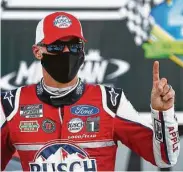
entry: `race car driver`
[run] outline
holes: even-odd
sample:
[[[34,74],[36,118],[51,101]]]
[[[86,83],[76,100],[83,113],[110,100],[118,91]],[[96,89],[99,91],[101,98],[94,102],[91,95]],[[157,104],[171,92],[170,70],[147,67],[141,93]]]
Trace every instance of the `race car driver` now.
[[[153,83],[151,95],[151,105],[152,125],[143,121],[126,97],[122,89],[113,88],[100,85],[93,85],[85,83],[79,78],[77,73],[85,58],[84,47],[85,40],[79,20],[69,13],[61,12],[55,12],[42,19],[37,25],[35,45],[33,45],[33,52],[36,58],[41,61],[43,74],[43,77],[39,83],[21,87],[17,89],[3,93],[1,97],[1,155],[2,153],[1,165],[3,171],[16,149],[20,157],[22,167],[24,171],[110,171],[114,171],[115,158],[118,140],[142,157],[146,160],[159,167],[170,167],[176,164],[180,148],[178,133],[178,125],[175,114],[174,107],[175,92],[165,78],[159,79],[159,61],[154,62],[153,71]]]

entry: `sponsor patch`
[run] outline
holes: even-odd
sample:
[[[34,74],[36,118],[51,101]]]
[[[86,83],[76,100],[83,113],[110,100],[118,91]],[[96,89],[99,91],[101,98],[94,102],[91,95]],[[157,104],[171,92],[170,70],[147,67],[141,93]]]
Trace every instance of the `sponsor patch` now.
[[[19,127],[21,132],[38,132],[38,128],[41,126],[38,124],[38,121],[20,121],[20,123]]]
[[[115,92],[114,88],[111,88],[110,92],[109,90],[110,95],[110,99],[113,106],[116,106],[117,104],[117,98],[119,95],[119,94]]]
[[[37,152],[32,162],[29,162],[30,171],[47,171],[51,172],[56,171],[63,171],[82,172],[97,171],[97,168],[96,159],[90,157],[88,153],[83,149],[78,146],[77,146],[72,143],[61,141],[54,141],[47,144]]]
[[[43,105],[41,104],[32,104],[34,105],[30,105],[22,106],[20,108],[20,115],[21,117],[30,118],[38,118],[43,117]]]
[[[12,99],[14,99],[14,96],[11,91],[7,91],[9,92],[6,92],[4,98],[3,97],[4,101],[6,98],[13,109],[13,103]]]
[[[89,105],[76,105],[78,106],[73,106],[71,109],[71,113],[78,116],[89,116],[94,115],[99,113],[99,109],[97,107]]]
[[[174,128],[176,127],[168,127],[170,138],[171,139],[173,152],[175,152],[179,149],[178,146],[179,141],[180,143],[179,132]]]
[[[47,133],[53,133],[56,129],[55,122],[49,119],[45,119],[42,123],[42,129]]]
[[[68,136],[68,139],[87,139],[96,138],[97,135],[95,134],[84,134],[80,135],[72,135]]]
[[[54,21],[53,23],[55,24],[53,25],[59,28],[66,28],[70,27],[72,23],[70,19],[66,16],[64,15],[59,15],[61,16],[57,16]]]
[[[158,142],[163,142],[163,137],[162,126],[161,121],[154,119],[154,124],[155,132],[155,136],[156,140],[160,141]]]
[[[95,118],[90,117],[88,118],[87,119],[86,124],[86,128],[87,132],[98,132],[99,131],[99,127],[100,117],[93,117]]]
[[[84,126],[84,122],[79,118],[74,118],[68,122],[68,130],[72,133],[76,133],[82,130],[83,126]]]
[[[76,89],[76,93],[77,95],[81,95],[83,93],[84,89],[84,84],[81,82],[80,82]]]
[[[36,91],[38,95],[42,95],[43,93],[43,88],[41,83],[42,82],[38,83],[36,87]]]

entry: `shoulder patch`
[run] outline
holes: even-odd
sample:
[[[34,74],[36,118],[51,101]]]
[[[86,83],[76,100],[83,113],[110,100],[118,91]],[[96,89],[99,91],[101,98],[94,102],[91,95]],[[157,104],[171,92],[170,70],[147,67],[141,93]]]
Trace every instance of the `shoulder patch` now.
[[[122,89],[118,88],[109,87],[105,86],[106,96],[107,101],[106,104],[107,102],[107,107],[116,114],[120,101],[122,93]]]
[[[8,117],[14,109],[15,107],[15,98],[17,90],[18,89],[13,90],[4,92],[1,93],[1,98],[3,109],[5,113],[6,117]]]

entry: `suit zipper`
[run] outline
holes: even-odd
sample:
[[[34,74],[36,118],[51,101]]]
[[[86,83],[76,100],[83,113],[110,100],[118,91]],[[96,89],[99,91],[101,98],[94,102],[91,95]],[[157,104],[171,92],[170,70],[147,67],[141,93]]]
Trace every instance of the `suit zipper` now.
[[[58,110],[59,112],[59,116],[61,124],[63,124],[63,116],[61,107],[60,106]],[[62,106],[62,108],[63,108],[63,107]]]
[[[65,136],[62,135],[64,134],[63,130],[63,126],[64,118],[63,120],[64,116],[64,106],[58,108],[59,116],[61,124],[60,140],[61,139]]]

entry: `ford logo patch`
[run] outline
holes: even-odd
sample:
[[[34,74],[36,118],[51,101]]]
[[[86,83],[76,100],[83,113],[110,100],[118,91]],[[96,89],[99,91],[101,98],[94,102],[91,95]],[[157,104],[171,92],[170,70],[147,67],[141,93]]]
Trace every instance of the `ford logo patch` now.
[[[89,116],[94,115],[99,113],[99,109],[96,107],[89,105],[76,105],[78,106],[73,106],[71,109],[71,113],[75,115],[82,116]]]

